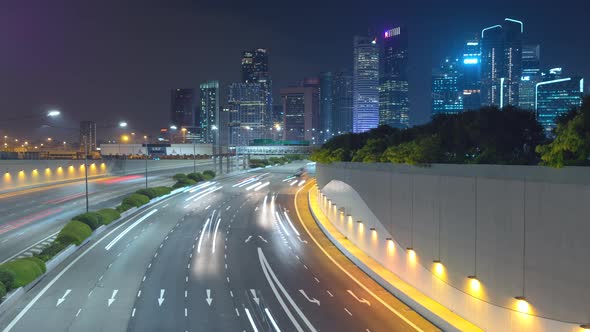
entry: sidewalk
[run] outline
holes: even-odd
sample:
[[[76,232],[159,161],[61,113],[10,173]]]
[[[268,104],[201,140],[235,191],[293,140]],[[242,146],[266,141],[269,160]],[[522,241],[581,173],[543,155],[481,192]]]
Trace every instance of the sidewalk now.
[[[321,210],[317,202],[317,193],[315,189],[315,181],[311,181],[302,188],[296,195],[296,206],[299,214],[300,209],[310,212],[321,232],[356,265],[384,288],[438,326],[444,330],[467,331],[484,331],[419,291],[388,270],[366,254],[349,240],[333,226]],[[306,220],[306,224],[312,223]]]

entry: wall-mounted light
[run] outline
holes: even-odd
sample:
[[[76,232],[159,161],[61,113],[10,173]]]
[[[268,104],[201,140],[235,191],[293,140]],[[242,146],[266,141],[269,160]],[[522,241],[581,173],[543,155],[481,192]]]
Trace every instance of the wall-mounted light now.
[[[362,222],[362,220],[357,220],[357,223],[361,224]]]
[[[590,331],[590,324],[583,324],[579,326],[581,327],[580,328],[584,329],[586,331]]]
[[[444,276],[444,267],[440,260],[433,260],[434,268],[434,270],[437,276],[441,278],[445,277]]]
[[[370,227],[371,232],[372,231],[376,231],[377,230],[373,227]]]
[[[518,311],[524,313],[529,313],[530,311],[530,306],[525,297],[523,296],[518,296],[514,298],[517,300],[517,306],[516,306]]]
[[[470,279],[470,286],[473,291],[478,292],[479,292],[481,287],[480,282],[476,277],[475,275],[471,275],[466,278]]]
[[[393,242],[392,238],[387,238],[384,240]]]
[[[406,249],[411,263],[415,263],[416,259],[416,254],[413,248],[411,247],[407,247]]]

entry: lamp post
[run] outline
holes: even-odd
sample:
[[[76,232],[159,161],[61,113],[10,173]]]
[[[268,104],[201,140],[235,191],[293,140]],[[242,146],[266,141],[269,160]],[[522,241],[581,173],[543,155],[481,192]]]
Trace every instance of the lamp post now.
[[[148,137],[146,136],[144,136],[145,146],[145,180],[146,190],[148,187],[148,140],[147,142]]]

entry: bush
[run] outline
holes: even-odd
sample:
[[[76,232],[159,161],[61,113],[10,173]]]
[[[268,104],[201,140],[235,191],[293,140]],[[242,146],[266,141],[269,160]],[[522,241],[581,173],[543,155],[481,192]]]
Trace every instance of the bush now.
[[[0,303],[2,302],[2,298],[6,295],[7,291],[6,287],[5,286],[1,281],[0,284]]]
[[[120,214],[117,210],[108,208],[104,208],[96,212],[102,217],[102,222],[105,226],[106,225],[110,224],[111,222],[120,218]]]
[[[150,201],[150,197],[140,194],[134,193],[123,199],[122,204],[130,205],[136,207],[142,206]]]
[[[205,179],[204,175],[198,172],[196,172],[188,174],[188,178],[197,182],[203,181]]]
[[[136,191],[137,194],[145,195],[146,196],[151,199],[152,199],[158,196],[154,189],[155,188],[147,188],[145,189],[141,189]]]
[[[65,245],[74,244],[78,245],[92,234],[91,228],[87,225],[79,221],[73,220],[64,226],[58,235],[57,240]]]
[[[9,291],[15,288],[15,280],[16,276],[14,272],[0,266],[0,283],[1,283],[5,286],[7,291]]]
[[[156,192],[156,193],[158,197],[161,196],[167,195],[171,193],[171,189],[170,187],[160,186],[161,187],[156,187],[152,189]]]
[[[13,272],[15,276],[14,283],[14,288],[22,287],[28,284],[42,275],[45,271],[45,263],[39,259],[34,257],[29,258],[19,259],[8,262],[1,265],[0,264],[0,268],[8,270]],[[87,225],[77,222],[87,227]]]
[[[76,216],[71,219],[73,220],[77,220],[82,222],[87,225],[93,230],[94,230],[103,225],[103,216],[96,212],[86,212],[88,213],[81,214]]]
[[[173,179],[178,182],[183,182],[187,180],[187,175],[182,173],[178,173],[173,176]]]
[[[187,179],[183,181],[179,181],[172,187],[175,188],[179,188],[188,186],[195,185],[197,182],[191,179]]]
[[[117,212],[122,213],[134,207],[128,204],[121,203],[120,205],[115,208]]]
[[[65,249],[68,245],[56,240],[48,246],[43,249],[36,257],[46,262],[47,261],[51,259],[55,256],[60,252]]]

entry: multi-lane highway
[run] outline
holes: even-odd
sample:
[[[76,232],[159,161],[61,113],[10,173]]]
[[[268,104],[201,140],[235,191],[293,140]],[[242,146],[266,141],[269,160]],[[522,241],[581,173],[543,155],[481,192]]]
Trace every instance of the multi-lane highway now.
[[[8,193],[0,194],[0,263],[15,257],[26,255],[26,251],[36,250],[32,246],[57,233],[70,218],[85,211],[85,185],[83,180],[64,184],[48,186]],[[123,197],[131,192],[145,187],[145,178],[143,174],[130,174],[132,175],[116,176],[89,181],[89,202],[92,210],[118,205]],[[192,172],[193,166],[186,168],[168,169],[149,172],[148,181],[149,186],[173,185],[174,181],[170,177],[177,172]],[[212,168],[212,161],[199,161],[198,171]]]
[[[310,187],[296,179],[287,179],[302,165],[289,165],[223,178],[161,201],[124,220],[87,245],[49,274],[10,310],[0,317],[0,331],[331,331],[438,331],[435,327],[388,293],[360,271],[324,238],[313,222],[305,203],[305,191]]]

